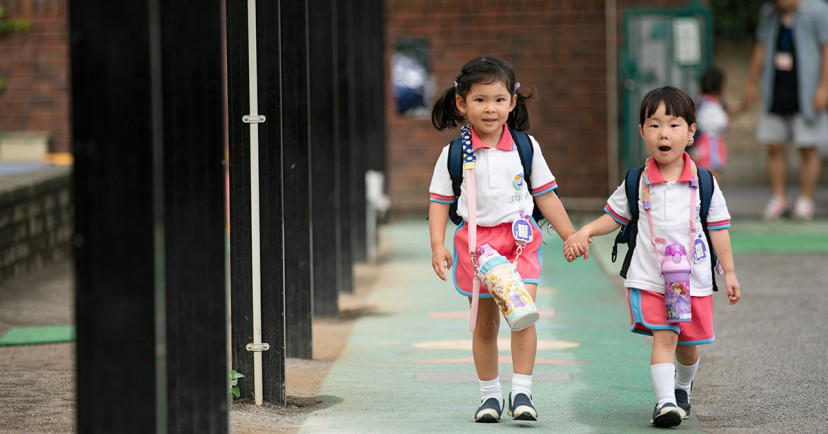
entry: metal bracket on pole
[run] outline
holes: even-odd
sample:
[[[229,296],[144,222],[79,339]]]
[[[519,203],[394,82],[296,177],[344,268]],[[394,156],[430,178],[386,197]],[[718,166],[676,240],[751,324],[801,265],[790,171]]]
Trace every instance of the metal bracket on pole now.
[[[246,115],[242,118],[243,122],[249,124],[253,124],[264,123],[266,119],[267,118],[263,115]]]
[[[250,343],[246,345],[246,350],[250,352],[260,352],[267,351],[270,349],[270,345],[267,343],[262,343],[258,344],[252,343]]]

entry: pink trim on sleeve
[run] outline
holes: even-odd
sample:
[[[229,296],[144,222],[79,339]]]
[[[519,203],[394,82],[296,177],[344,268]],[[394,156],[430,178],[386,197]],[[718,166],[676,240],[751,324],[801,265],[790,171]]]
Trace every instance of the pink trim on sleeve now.
[[[430,201],[434,202],[443,203],[454,203],[455,201],[455,196],[449,196],[441,195],[433,193],[430,193]]]
[[[604,211],[612,216],[614,220],[623,225],[627,225],[630,221],[629,219],[622,216],[612,209],[608,203],[604,208]]]
[[[548,192],[553,190],[558,187],[557,186],[556,180],[554,180],[537,188],[533,188],[530,192],[532,196],[537,196]]]

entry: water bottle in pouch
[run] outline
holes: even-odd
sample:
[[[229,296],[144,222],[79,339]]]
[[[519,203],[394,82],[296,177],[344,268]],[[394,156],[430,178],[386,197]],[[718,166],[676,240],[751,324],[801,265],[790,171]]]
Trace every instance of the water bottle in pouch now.
[[[678,244],[673,244],[665,247],[665,257],[662,263],[661,268],[665,283],[665,296],[666,322],[671,323],[691,322],[690,274],[691,270],[691,265],[686,253],[684,245]]]
[[[539,316],[536,306],[526,289],[522,278],[513,264],[500,254],[488,243],[482,243],[476,253],[483,282],[491,295],[500,308],[503,315],[512,331],[519,331],[532,325],[538,320]]]

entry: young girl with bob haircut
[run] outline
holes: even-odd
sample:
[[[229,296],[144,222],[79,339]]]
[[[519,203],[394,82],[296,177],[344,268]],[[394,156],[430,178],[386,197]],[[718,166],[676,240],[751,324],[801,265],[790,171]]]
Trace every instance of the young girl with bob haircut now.
[[[662,87],[651,91],[644,97],[640,109],[639,131],[649,155],[645,162],[639,185],[637,237],[625,282],[631,320],[630,331],[653,336],[650,369],[658,401],[653,412],[651,423],[658,427],[678,426],[690,411],[690,395],[699,360],[699,345],[713,342],[713,276],[710,247],[704,233],[699,213],[700,201],[697,168],[684,149],[692,143],[695,130],[695,104],[685,92],[672,87]],[[661,265],[668,247],[677,244],[686,246],[691,270],[689,282],[690,292],[691,318],[689,322],[668,323],[665,305],[665,279],[661,274]],[[723,195],[713,177],[713,192],[707,216],[707,227],[713,248],[723,269],[727,295],[731,305],[739,301],[741,295],[732,254],[729,235],[730,217]],[[564,244],[567,259],[584,254],[587,260],[591,237],[607,234],[630,222],[632,218],[624,181],[611,196],[604,208],[605,214],[582,228]]]

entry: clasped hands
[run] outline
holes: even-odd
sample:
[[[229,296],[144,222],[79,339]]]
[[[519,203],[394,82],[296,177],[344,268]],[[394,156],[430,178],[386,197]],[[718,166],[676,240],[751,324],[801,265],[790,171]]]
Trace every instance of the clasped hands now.
[[[589,256],[589,245],[594,240],[582,229],[569,236],[565,241],[563,247],[563,253],[568,263],[571,262],[581,256],[584,256],[584,260],[587,260]]]

